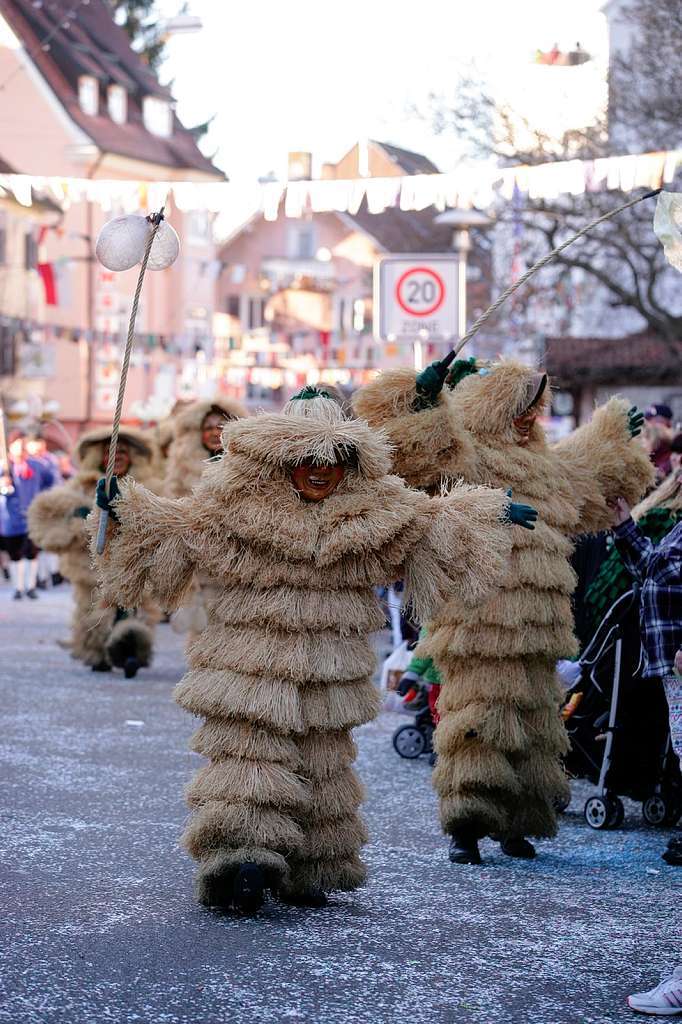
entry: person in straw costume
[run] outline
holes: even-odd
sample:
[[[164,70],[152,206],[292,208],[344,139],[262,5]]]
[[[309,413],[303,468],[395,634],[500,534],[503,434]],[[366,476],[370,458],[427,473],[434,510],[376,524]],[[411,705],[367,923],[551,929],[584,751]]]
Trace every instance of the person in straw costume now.
[[[29,533],[36,545],[60,556],[60,570],[72,583],[74,602],[70,648],[72,656],[91,666],[94,671],[108,671],[114,666],[123,668],[128,677],[134,676],[138,668],[149,664],[152,656],[152,629],[158,618],[157,610],[147,601],[139,614],[125,612],[114,603],[101,602],[96,592],[96,578],[91,563],[85,520],[93,506],[93,490],[106,465],[112,430],[100,428],[84,434],[77,443],[74,456],[77,473],[64,484],[40,495],[29,507]],[[124,479],[136,479],[151,487],[157,487],[155,453],[149,438],[139,430],[127,427],[121,430],[115,466],[118,476]]]
[[[511,544],[510,516],[532,524],[534,512],[511,504],[504,491],[456,486],[436,500],[412,490],[390,472],[390,453],[385,439],[361,421],[349,420],[325,392],[306,387],[277,414],[263,414],[226,423],[223,432],[224,456],[210,463],[189,497],[159,499],[135,482],[126,483],[107,500],[101,480],[97,502],[113,514],[98,570],[105,599],[136,606],[148,589],[167,607],[180,603],[196,572],[208,574],[216,584],[207,608],[208,626],[188,649],[189,670],[174,692],[178,703],[204,720],[192,739],[192,749],[210,759],[189,784],[187,798],[193,813],[182,838],[185,848],[199,863],[195,892],[200,902],[212,906],[257,910],[267,888],[291,902],[322,905],[329,891],[355,889],[366,877],[359,851],[367,836],[358,812],[363,790],[351,766],[356,755],[350,729],[375,717],[380,701],[371,679],[375,663],[367,637],[384,622],[372,588],[403,576],[409,598],[424,619],[456,590],[467,603],[484,598],[505,575]]]
[[[225,422],[247,416],[247,410],[241,403],[235,400],[220,398],[214,400],[196,402],[179,410],[172,418],[172,440],[169,447],[167,467],[164,484],[164,494],[170,497],[181,497],[189,494],[200,478],[206,461],[222,453],[222,432]]]
[[[246,408],[235,400],[221,398],[213,401],[199,401],[178,410],[173,417],[173,437],[169,448],[163,492],[168,497],[182,497],[188,495],[200,479],[207,460],[222,454],[222,432],[225,422],[248,416]],[[201,574],[182,606],[171,617],[172,626],[178,633],[188,632],[191,639],[206,626],[206,603],[213,583],[205,574]]]
[[[513,529],[513,552],[502,588],[474,607],[456,592],[435,617],[417,653],[434,659],[443,683],[438,704],[440,719],[435,735],[437,763],[432,779],[440,799],[441,825],[450,839],[449,857],[453,863],[480,864],[479,839],[496,836],[509,856],[534,857],[535,851],[527,837],[550,837],[556,833],[555,802],[570,795],[560,760],[568,745],[558,711],[564,695],[555,677],[555,660],[577,652],[572,630],[571,595],[576,579],[569,563],[574,537],[610,527],[613,502],[620,495],[635,503],[653,480],[652,468],[641,445],[632,441],[643,419],[622,400],[613,399],[596,411],[591,421],[554,446],[548,444],[539,420],[548,403],[547,376],[515,361],[478,365],[473,359],[454,362],[444,389],[445,365],[434,363],[418,376],[409,369],[385,371],[355,395],[355,412],[376,428],[384,428],[394,448],[393,468],[409,485],[438,496],[444,480],[454,479],[512,490],[515,500],[532,503],[540,517],[535,532]]]

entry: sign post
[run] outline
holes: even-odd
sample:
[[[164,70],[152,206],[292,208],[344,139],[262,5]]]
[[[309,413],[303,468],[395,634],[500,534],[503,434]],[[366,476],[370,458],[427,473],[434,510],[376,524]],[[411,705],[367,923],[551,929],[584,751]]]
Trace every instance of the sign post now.
[[[393,255],[383,257],[375,263],[374,278],[375,337],[382,342],[412,343],[415,369],[423,368],[423,346],[424,342],[452,344],[458,333],[459,307],[458,257],[454,254],[437,254]]]

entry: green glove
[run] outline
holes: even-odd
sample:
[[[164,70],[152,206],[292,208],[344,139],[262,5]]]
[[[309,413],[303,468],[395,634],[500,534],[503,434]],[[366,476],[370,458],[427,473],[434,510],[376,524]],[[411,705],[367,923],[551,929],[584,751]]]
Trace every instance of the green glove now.
[[[476,360],[473,356],[466,359],[459,359],[454,361],[447,376],[446,383],[450,389],[454,389],[461,380],[470,375],[478,372],[476,364]]]
[[[106,487],[106,482],[105,478],[101,478],[98,482],[96,490],[96,503],[99,508],[108,512],[113,519],[118,522],[118,518],[114,509],[111,504],[120,493],[117,482],[117,477],[114,475],[111,480],[109,496],[107,498]]]
[[[448,370],[448,365],[443,365],[446,360],[439,360],[432,363],[419,373],[416,379],[416,390],[417,396],[414,407],[417,411],[433,407],[443,387]]]
[[[517,525],[526,529],[531,530],[535,530],[535,523],[538,518],[538,512],[534,507],[524,504],[516,503],[510,500],[503,513],[503,521],[513,525]],[[507,496],[511,499],[512,492],[510,488],[507,492]]]
[[[72,512],[72,517],[77,518],[86,519],[90,513],[91,509],[85,506],[81,506],[76,509]]]
[[[644,423],[644,416],[642,412],[638,410],[636,406],[632,406],[628,412],[628,429],[632,438],[640,434]]]

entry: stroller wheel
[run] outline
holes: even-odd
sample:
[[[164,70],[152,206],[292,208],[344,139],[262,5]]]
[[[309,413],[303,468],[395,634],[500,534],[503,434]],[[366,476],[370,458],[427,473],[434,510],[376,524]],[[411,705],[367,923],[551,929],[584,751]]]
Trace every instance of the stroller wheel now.
[[[426,750],[426,740],[423,733],[415,726],[407,724],[398,728],[394,734],[393,739],[393,746],[397,753],[402,757],[408,759],[416,759]]]
[[[619,828],[622,826],[625,816],[625,810],[624,805],[621,799],[617,797],[611,798],[612,808],[612,813],[609,819],[608,828]]]
[[[664,827],[670,824],[674,824],[679,814],[679,807],[669,800],[660,794],[654,794],[645,800],[642,805],[642,815],[646,823],[654,827]]]
[[[584,808],[584,817],[590,827],[596,830],[604,830],[616,827],[620,811],[618,806],[624,811],[621,801],[608,796],[604,797],[592,796],[586,802]]]

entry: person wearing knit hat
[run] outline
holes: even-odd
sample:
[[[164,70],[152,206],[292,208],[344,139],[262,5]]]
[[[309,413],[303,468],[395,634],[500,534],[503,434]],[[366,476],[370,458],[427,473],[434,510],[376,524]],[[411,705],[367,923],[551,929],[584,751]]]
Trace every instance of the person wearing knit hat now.
[[[93,488],[107,465],[111,428],[99,428],[86,433],[78,441],[74,455],[77,472],[68,482],[41,495],[30,506],[28,519],[31,539],[40,547],[59,556],[61,573],[71,582],[74,602],[70,648],[71,655],[96,671],[109,671],[113,667],[122,668],[127,677],[133,677],[140,667],[150,665],[152,654],[152,629],[158,618],[158,609],[148,601],[135,610],[125,611],[114,603],[101,602],[96,592],[96,580],[91,564],[85,521],[93,506]],[[149,439],[142,431],[124,426],[119,435],[115,467],[118,477],[139,480],[158,490],[159,483],[155,476],[155,454]]]
[[[352,766],[356,754],[350,729],[376,716],[380,698],[371,680],[375,664],[368,636],[384,622],[373,588],[403,577],[408,598],[424,620],[456,591],[468,604],[485,599],[507,573],[513,521],[533,525],[535,511],[511,503],[504,491],[458,485],[432,501],[390,474],[390,450],[384,437],[359,420],[350,420],[324,390],[305,388],[278,414],[262,414],[226,422],[222,435],[223,455],[210,462],[190,496],[159,499],[137,483],[125,481],[107,500],[102,480],[98,486],[98,505],[111,511],[106,543],[97,565],[102,591],[108,601],[136,607],[150,591],[168,608],[180,604],[196,573],[208,575],[215,585],[208,602],[206,627],[188,650],[189,670],[174,692],[179,705],[203,719],[191,747],[209,760],[188,785],[187,798],[193,813],[183,835],[183,845],[198,862],[196,896],[205,905],[254,912],[268,890],[289,902],[320,907],[331,890],[354,890],[366,878],[359,852],[367,836],[358,812],[363,790]]]
[[[642,416],[618,398],[594,412],[593,420],[556,445],[548,445],[539,420],[548,403],[547,375],[514,361],[481,364],[471,359],[433,364],[417,376],[410,369],[385,371],[354,395],[355,411],[375,428],[384,428],[393,447],[393,469],[410,485],[437,496],[444,481],[453,479],[511,490],[515,499],[536,506],[540,518],[535,532],[514,529],[512,559],[502,588],[487,601],[474,607],[457,593],[439,609],[416,653],[433,658],[440,673],[439,720],[434,739],[438,760],[432,779],[440,799],[441,824],[450,841],[451,862],[480,864],[479,840],[486,835],[499,838],[507,855],[527,858],[536,855],[529,837],[550,837],[556,832],[555,802],[569,795],[561,760],[568,743],[558,712],[564,695],[555,677],[555,661],[575,654],[570,597],[576,580],[569,562],[573,537],[610,527],[609,501],[626,491],[634,504],[652,482],[652,470],[643,448],[632,440],[641,428]]]

